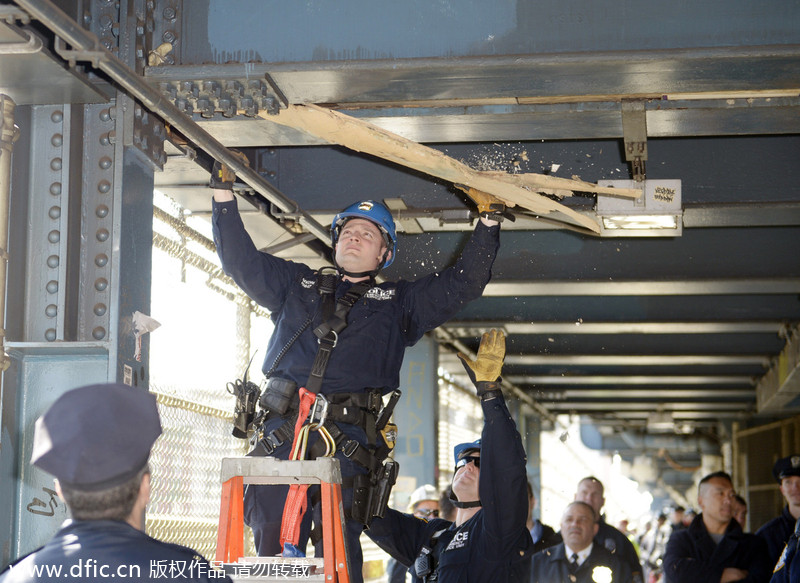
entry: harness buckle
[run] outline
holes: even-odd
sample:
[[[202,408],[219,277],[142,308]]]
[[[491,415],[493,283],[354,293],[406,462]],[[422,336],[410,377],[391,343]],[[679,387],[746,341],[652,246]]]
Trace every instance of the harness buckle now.
[[[266,435],[263,435],[263,429],[257,433],[253,436],[259,438],[254,446],[255,448],[259,445],[263,448],[266,456],[270,456],[278,448],[286,442],[278,438],[276,434],[277,429],[272,431]]]
[[[377,414],[383,407],[383,403],[382,396],[379,390],[375,389],[368,392],[367,406],[366,408],[369,412]]]
[[[360,445],[356,440],[350,439],[342,445],[340,449],[345,457],[350,458],[356,451]]]
[[[325,424],[327,419],[329,402],[322,393],[317,393],[315,400],[309,415],[309,425],[311,426],[320,427]]]
[[[331,349],[336,347],[338,343],[338,335],[336,331],[331,329],[328,333],[333,335],[333,340],[331,344],[327,339],[327,335],[322,338],[318,338],[318,344],[322,344],[323,340],[326,340],[326,343],[329,343],[329,348]]]

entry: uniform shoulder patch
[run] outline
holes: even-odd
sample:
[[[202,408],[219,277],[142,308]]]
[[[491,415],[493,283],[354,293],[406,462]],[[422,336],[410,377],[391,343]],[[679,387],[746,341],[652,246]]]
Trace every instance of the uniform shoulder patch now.
[[[788,545],[789,544],[785,545],[783,550],[775,566],[773,573],[777,573],[779,571],[784,567],[788,550]]]
[[[374,300],[385,301],[393,299],[395,295],[396,290],[394,288],[388,289],[384,289],[377,287],[373,287],[364,294],[365,298]]]

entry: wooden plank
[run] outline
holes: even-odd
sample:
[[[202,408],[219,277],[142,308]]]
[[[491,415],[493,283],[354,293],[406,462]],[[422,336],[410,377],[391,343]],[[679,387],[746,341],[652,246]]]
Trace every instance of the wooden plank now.
[[[313,105],[290,105],[277,115],[270,115],[265,112],[258,114],[268,121],[301,130],[332,143],[375,156],[463,186],[470,187],[495,196],[511,207],[518,205],[540,215],[558,213],[556,220],[579,225],[595,232],[600,232],[597,221],[543,195],[566,196],[575,191],[607,194],[636,198],[642,194],[639,189],[616,189],[598,186],[591,183],[537,174],[508,174],[500,172],[484,172],[475,170],[441,152],[394,134],[365,121],[328,109]]]

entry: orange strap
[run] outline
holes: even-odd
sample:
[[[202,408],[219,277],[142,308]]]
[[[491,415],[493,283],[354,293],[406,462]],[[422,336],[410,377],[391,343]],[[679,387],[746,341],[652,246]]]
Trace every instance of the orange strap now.
[[[299,541],[300,526],[303,516],[307,509],[307,496],[308,484],[292,484],[290,488],[285,503],[280,534],[280,542],[282,550],[287,542],[296,547]],[[298,389],[300,401],[297,420],[295,424],[294,436],[290,459],[295,460],[304,459],[306,454],[305,448],[298,448],[298,441],[301,437],[301,431],[305,423],[312,405],[315,403],[316,394],[302,387]]]

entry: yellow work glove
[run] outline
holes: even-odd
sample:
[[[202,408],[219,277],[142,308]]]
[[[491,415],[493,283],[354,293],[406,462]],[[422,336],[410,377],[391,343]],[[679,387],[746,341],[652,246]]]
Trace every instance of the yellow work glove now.
[[[513,214],[507,210],[506,205],[502,200],[495,196],[467,186],[461,185],[455,185],[467,194],[477,205],[479,215],[486,218],[500,222],[507,218],[513,222],[515,218]]]
[[[236,176],[235,172],[225,164],[215,160],[211,173],[209,185],[211,188],[225,190],[233,190],[233,186]],[[243,153],[237,150],[231,150],[232,153],[241,160],[244,164],[249,166],[249,161]]]
[[[457,353],[471,380],[476,387],[478,395],[482,396],[488,391],[500,389],[499,382],[505,354],[505,337],[502,331],[494,329],[483,334],[481,340],[477,355],[474,361],[462,353]]]

